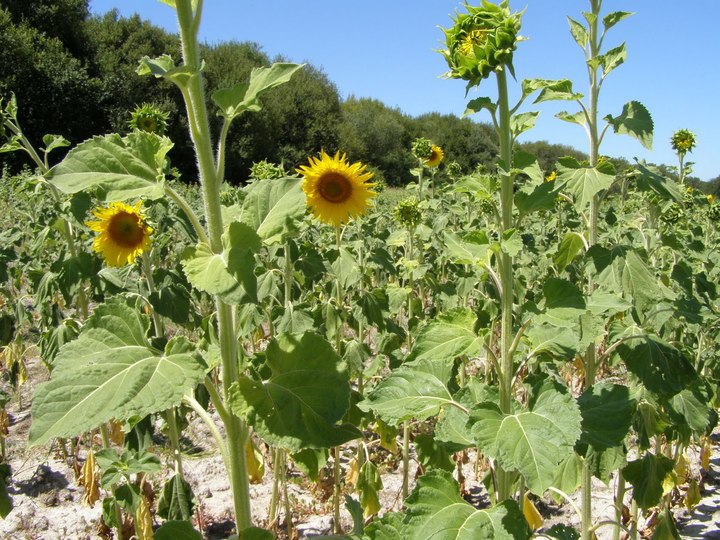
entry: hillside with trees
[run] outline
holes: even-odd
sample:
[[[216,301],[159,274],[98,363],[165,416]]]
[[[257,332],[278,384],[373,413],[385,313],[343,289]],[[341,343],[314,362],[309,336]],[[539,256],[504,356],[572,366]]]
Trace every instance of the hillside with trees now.
[[[0,10],[0,97],[7,99],[14,92],[26,135],[37,144],[45,133],[62,134],[74,144],[97,134],[128,131],[130,114],[138,106],[148,102],[168,114],[167,135],[176,143],[169,157],[183,179],[190,182],[196,175],[181,97],[170,82],[136,75],[138,62],[143,56],[155,57],[166,53],[179,60],[180,54],[177,36],[135,16],[123,18],[115,10],[100,16],[90,16],[87,0],[36,0],[31,3],[19,0],[3,0]],[[264,107],[259,113],[246,114],[233,124],[228,139],[226,178],[231,184],[245,183],[253,163],[264,160],[282,164],[289,172],[319,150],[347,152],[351,159],[366,162],[388,185],[404,185],[413,178],[409,170],[416,165],[410,146],[414,138],[425,137],[442,146],[447,162],[456,161],[466,173],[481,165],[489,170],[494,167],[498,149],[492,125],[432,111],[414,118],[375,99],[352,96],[343,101],[329,76],[315,66],[307,65],[287,84],[263,97]],[[284,59],[268,57],[260,44],[231,41],[203,46],[208,94],[248,79],[251,69]],[[542,167],[549,172],[559,156],[570,155],[583,160],[584,154],[570,147],[542,141],[518,145],[537,156]],[[19,154],[3,154],[2,164],[15,171],[23,165]],[[715,191],[720,189],[720,177],[705,187]],[[220,129],[220,117],[212,117],[214,132]],[[62,151],[53,156],[62,159]]]

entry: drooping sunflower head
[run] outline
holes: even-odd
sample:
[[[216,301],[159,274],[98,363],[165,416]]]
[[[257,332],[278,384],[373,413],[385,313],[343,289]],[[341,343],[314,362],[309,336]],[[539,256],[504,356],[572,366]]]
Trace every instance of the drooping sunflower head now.
[[[410,229],[414,228],[422,221],[422,214],[418,200],[414,197],[410,197],[399,202],[393,210],[393,216],[400,224]]]
[[[431,168],[438,167],[444,158],[444,153],[441,147],[434,144],[431,147],[431,154],[429,158],[425,162],[425,166]]]
[[[427,161],[432,155],[432,143],[429,139],[422,137],[415,139],[412,144],[411,149],[414,156],[419,160],[423,162]]]
[[[523,38],[517,34],[520,30],[522,13],[511,13],[507,0],[503,0],[499,5],[483,0],[481,6],[475,7],[465,4],[467,13],[457,13],[453,19],[454,25],[450,28],[443,28],[446,38],[447,49],[439,51],[444,57],[450,69],[446,76],[450,78],[456,78],[468,81],[468,88],[477,86],[494,71],[498,71],[506,67],[513,73],[512,57],[517,44]]]
[[[135,129],[159,135],[163,135],[166,131],[169,114],[152,105],[146,103],[140,106],[136,106],[135,110],[131,114],[131,118],[129,122],[131,129]]]
[[[373,177],[373,173],[365,171],[366,165],[359,162],[351,164],[347,161],[345,154],[338,152],[332,157],[322,150],[319,157],[309,157],[309,165],[301,166],[296,171],[304,176],[303,187],[307,200],[307,204],[314,216],[324,222],[337,226],[365,213],[370,205],[370,201],[377,193],[371,189],[375,184],[367,182]]]
[[[108,265],[118,267],[133,263],[135,259],[150,247],[150,236],[154,230],[146,222],[141,210],[141,204],[139,200],[133,207],[121,202],[112,202],[106,207],[98,208],[92,211],[97,220],[89,220],[85,223],[89,228],[97,233],[93,245],[93,249],[102,256]]]
[[[446,172],[449,178],[453,181],[458,180],[462,175],[462,166],[456,161],[452,161],[447,164]]]
[[[679,154],[683,155],[692,151],[696,143],[694,133],[687,129],[680,129],[673,134],[671,138],[671,144],[673,149]]]

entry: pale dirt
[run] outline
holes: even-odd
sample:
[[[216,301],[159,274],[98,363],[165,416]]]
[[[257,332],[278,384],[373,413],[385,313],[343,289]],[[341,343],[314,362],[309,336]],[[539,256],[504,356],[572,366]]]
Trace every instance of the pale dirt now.
[[[99,502],[92,509],[82,504],[83,488],[77,485],[73,469],[56,448],[46,447],[27,448],[27,436],[30,424],[30,410],[31,384],[47,377],[47,373],[37,360],[29,360],[29,381],[21,390],[21,406],[16,398],[7,407],[10,420],[7,454],[12,470],[12,482],[9,490],[15,506],[5,520],[0,520],[0,540],[71,540],[101,539],[97,532],[101,511]],[[186,432],[190,443],[201,451],[196,457],[186,456],[183,463],[186,478],[192,486],[200,507],[193,524],[210,540],[226,538],[233,532],[231,495],[223,463],[204,424],[194,420]],[[332,532],[331,483],[322,481],[319,485],[307,481],[297,470],[290,468],[288,490],[293,512],[293,538],[307,538]],[[715,450],[711,471],[703,476],[703,499],[691,515],[682,507],[676,508],[675,513],[681,537],[685,539],[720,539],[720,445],[715,437]],[[402,467],[391,459],[382,469],[383,489],[381,493],[383,512],[401,510]],[[262,484],[251,485],[252,512],[256,525],[267,527],[272,484],[272,469],[267,465]],[[545,519],[545,528],[557,522],[579,526],[579,517],[570,504],[559,505],[547,496],[539,507]],[[612,487],[597,482],[593,492],[595,522],[614,518]],[[473,459],[464,467],[466,499],[481,506],[487,504],[486,492],[472,470]],[[287,538],[285,515],[282,510],[276,532],[279,538]],[[342,525],[345,531],[353,529],[350,515],[342,508]],[[598,530],[598,540],[610,540],[612,527],[603,527]],[[354,448],[350,445],[345,449],[341,463],[345,471]],[[417,463],[411,461],[411,490],[417,471]],[[168,471],[172,470],[169,455],[161,457]],[[162,478],[154,478],[156,488],[161,485]],[[80,458],[84,459],[85,451],[80,450]],[[577,493],[572,499],[579,504]]]

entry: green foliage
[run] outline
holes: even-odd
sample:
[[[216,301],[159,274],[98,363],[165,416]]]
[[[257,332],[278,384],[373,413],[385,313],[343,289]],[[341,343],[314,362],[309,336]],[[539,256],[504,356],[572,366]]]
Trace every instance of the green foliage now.
[[[31,445],[43,444],[54,437],[69,437],[94,428],[112,418],[123,419],[136,415],[141,417],[179,404],[185,392],[204,377],[204,363],[197,355],[194,348],[185,338],[179,337],[168,342],[163,352],[149,344],[147,333],[150,325],[148,319],[119,300],[99,306],[83,328],[78,339],[63,346],[56,359],[51,379],[37,387],[32,400],[32,425],[29,437]]]

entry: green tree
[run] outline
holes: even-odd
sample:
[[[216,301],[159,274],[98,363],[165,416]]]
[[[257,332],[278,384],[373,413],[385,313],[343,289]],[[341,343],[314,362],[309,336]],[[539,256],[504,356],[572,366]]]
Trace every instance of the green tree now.
[[[359,160],[369,164],[381,171],[385,181],[390,185],[404,185],[413,179],[409,169],[417,165],[410,151],[412,138],[408,128],[410,120],[398,109],[388,107],[376,99],[349,97],[342,105],[343,122],[340,131],[340,148],[348,153],[349,158],[354,161]]]
[[[64,46],[70,54],[77,58],[84,58],[88,55],[87,36],[84,23],[89,15],[88,0],[2,0],[2,6],[9,12],[12,22],[16,25],[24,23],[51,38],[57,38]]]
[[[429,139],[443,148],[446,161],[455,161],[459,163],[465,172],[471,172],[478,164],[482,164],[489,170],[494,170],[499,149],[494,128],[488,123],[478,123],[469,118],[460,118],[456,116],[432,112],[416,117],[412,122],[412,138],[424,137]]]
[[[0,73],[0,95],[7,99],[12,92],[17,96],[20,120],[25,133],[34,144],[40,145],[44,134],[49,133],[61,134],[74,143],[81,141],[93,133],[97,123],[97,110],[91,106],[97,101],[97,86],[80,60],[72,56],[58,38],[48,36],[40,30],[31,26],[25,18],[16,24],[8,10],[0,7],[0,65],[4,67]],[[18,154],[4,157],[7,161],[17,165],[22,156]],[[62,152],[56,152],[53,157],[60,159]]]

